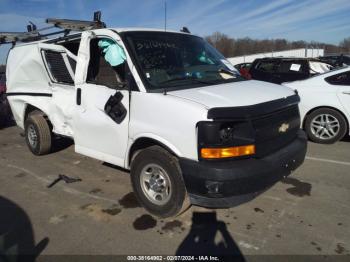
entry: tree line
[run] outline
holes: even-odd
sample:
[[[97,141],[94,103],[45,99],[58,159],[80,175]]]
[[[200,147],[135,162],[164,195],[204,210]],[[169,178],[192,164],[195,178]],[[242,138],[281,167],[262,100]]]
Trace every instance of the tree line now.
[[[244,38],[232,38],[227,35],[220,32],[216,32],[211,35],[205,37],[207,41],[220,51],[225,57],[230,57],[247,55],[251,54],[275,51],[280,51],[292,49],[305,48],[320,48],[325,49],[325,54],[330,54],[339,53],[350,54],[350,37],[346,38],[337,45],[319,42],[311,41],[313,42],[301,41],[289,41],[285,39],[266,39],[260,40],[256,39],[252,39],[248,37]]]

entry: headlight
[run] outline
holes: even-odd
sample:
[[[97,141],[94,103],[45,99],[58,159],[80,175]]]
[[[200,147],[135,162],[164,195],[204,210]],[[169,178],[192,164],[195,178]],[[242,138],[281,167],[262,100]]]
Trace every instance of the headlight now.
[[[220,132],[220,139],[222,143],[228,143],[228,142],[233,140],[234,130],[233,126],[229,125],[223,125],[220,129],[219,134]]]
[[[215,159],[239,157],[247,156],[255,154],[255,141],[254,136],[255,134],[250,122],[241,122],[209,121],[205,121],[197,123],[198,131],[198,151],[199,159]]]

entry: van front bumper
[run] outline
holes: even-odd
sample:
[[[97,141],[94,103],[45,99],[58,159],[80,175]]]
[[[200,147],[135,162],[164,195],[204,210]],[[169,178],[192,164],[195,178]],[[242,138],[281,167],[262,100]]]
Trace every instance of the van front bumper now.
[[[278,151],[271,154],[263,158],[257,159],[251,158],[251,159],[220,161],[202,161],[200,162],[182,158],[180,163],[186,187],[190,197],[192,204],[207,207],[232,207],[248,201],[252,199],[272,186],[283,178],[291,174],[291,172],[301,165],[305,158],[307,146],[307,139],[305,133],[301,130],[299,130],[296,138],[289,144]]]

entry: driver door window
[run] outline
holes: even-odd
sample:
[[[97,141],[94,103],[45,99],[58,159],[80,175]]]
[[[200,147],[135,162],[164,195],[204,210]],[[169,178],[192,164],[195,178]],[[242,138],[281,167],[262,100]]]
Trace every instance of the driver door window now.
[[[125,69],[126,65],[125,60],[120,64],[113,63],[111,59],[115,58],[120,62],[124,59],[117,56],[121,55],[114,51],[107,53],[106,50],[114,45],[118,45],[114,41],[104,38],[97,38],[90,41],[90,60],[88,68],[88,73],[86,82],[89,83],[105,86],[114,89],[123,89],[125,86]],[[103,41],[108,41],[108,44],[104,46],[102,45]],[[112,67],[111,63],[114,65]]]

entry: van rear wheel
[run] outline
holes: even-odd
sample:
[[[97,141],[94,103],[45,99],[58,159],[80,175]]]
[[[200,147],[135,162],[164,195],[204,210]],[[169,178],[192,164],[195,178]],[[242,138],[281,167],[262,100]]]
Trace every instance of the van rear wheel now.
[[[26,142],[31,152],[36,155],[44,155],[50,153],[51,149],[52,140],[52,136],[50,128],[48,123],[44,117],[40,114],[30,114],[25,122],[25,136]]]
[[[158,146],[153,146],[140,151],[133,160],[131,166],[131,179],[133,188],[137,198],[144,208],[153,215],[163,218],[177,216],[186,210],[190,205],[178,160],[175,156],[171,155],[169,152]]]

